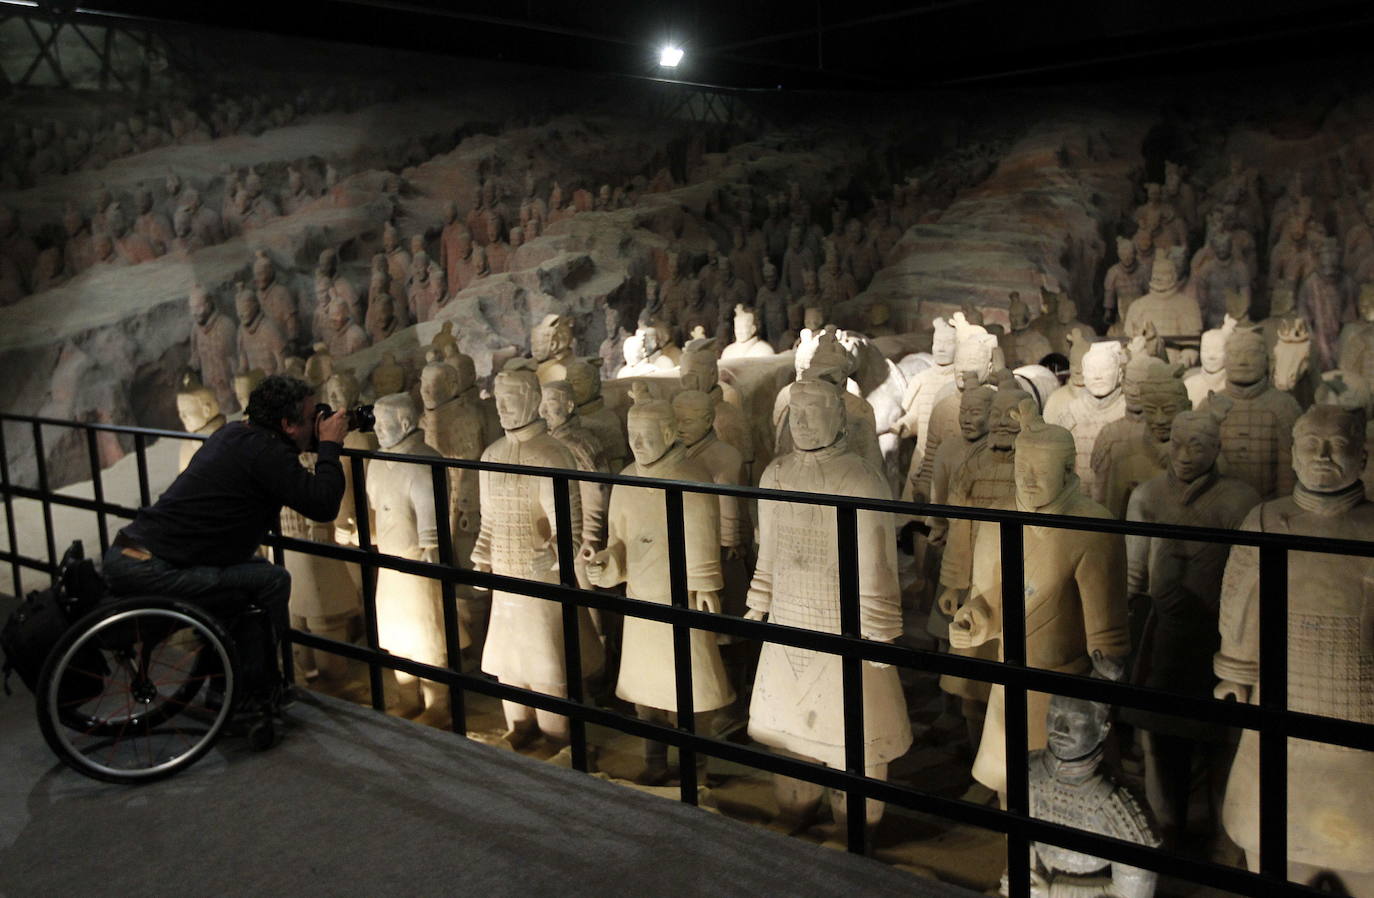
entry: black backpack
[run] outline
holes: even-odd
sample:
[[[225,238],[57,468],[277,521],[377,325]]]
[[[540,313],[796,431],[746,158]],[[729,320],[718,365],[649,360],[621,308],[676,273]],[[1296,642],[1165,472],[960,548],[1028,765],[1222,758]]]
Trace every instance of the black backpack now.
[[[39,674],[50,651],[70,625],[95,607],[109,592],[91,559],[85,558],[83,544],[77,539],[64,554],[52,586],[48,589],[31,592],[0,629],[0,649],[4,652],[3,683],[6,694],[10,694],[9,677],[11,671],[17,672],[22,682],[32,691],[36,691]]]

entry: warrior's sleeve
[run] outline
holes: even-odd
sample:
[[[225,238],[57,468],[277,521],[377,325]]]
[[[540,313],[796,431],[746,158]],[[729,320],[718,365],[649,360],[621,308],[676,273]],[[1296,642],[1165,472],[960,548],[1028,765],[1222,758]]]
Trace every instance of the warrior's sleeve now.
[[[421,549],[433,548],[438,545],[437,534],[437,513],[431,479],[423,475],[424,469],[414,465],[416,469],[410,483],[410,496],[415,514],[418,544]]]
[[[549,541],[556,554],[558,534],[556,509],[554,495],[554,480],[549,477],[539,477],[538,482],[538,493],[539,503],[548,526]],[[574,554],[580,549],[582,529],[581,499],[580,492],[569,483],[568,496],[570,511],[570,520]],[[552,467],[575,468],[570,454],[565,449],[561,460],[551,459],[547,465]]]
[[[1087,649],[1090,655],[1100,652],[1108,658],[1123,658],[1130,652],[1130,636],[1127,615],[1126,588],[1126,552],[1124,538],[1118,534],[1094,534],[1094,538],[1085,539],[1088,548],[1080,554],[1075,572],[1082,608]]]
[[[860,586],[860,632],[864,638],[887,642],[895,639],[903,632],[900,593],[897,577],[896,541],[893,515],[887,512],[858,511],[857,516]],[[879,494],[874,498],[887,498]]]
[[[481,522],[475,544],[471,554],[471,560],[474,565],[490,565],[491,561],[492,518],[489,512],[488,506],[490,493],[489,472],[484,470],[477,472],[479,488],[479,507],[481,515]],[[489,460],[484,452],[482,460]]]
[[[1127,595],[1148,595],[1150,586],[1149,579],[1149,559],[1151,538],[1127,534],[1126,539]],[[1126,521],[1148,522],[1142,499],[1144,491],[1138,487],[1132,494],[1127,504]]]
[[[723,579],[720,563],[720,537],[719,504],[713,495],[700,493],[683,493],[683,526],[688,589],[692,591],[717,592],[723,588]]]
[[[608,552],[606,571],[598,585],[609,589],[608,584],[612,585],[625,582],[626,577],[625,566],[626,553],[625,549],[624,492],[627,488],[622,486],[612,489],[607,515],[607,530],[605,547]]]
[[[913,501],[929,500],[932,479],[934,475],[935,457],[943,440],[942,434],[938,431],[931,429],[926,438],[925,452],[918,473],[912,486],[913,490],[912,497]],[[935,420],[934,409],[926,422],[929,429]]]
[[[774,527],[774,518],[778,504],[771,500],[759,500],[758,505],[759,547],[754,574],[746,598],[747,607],[752,610],[766,612],[770,611],[773,597],[773,567],[776,549]],[[775,464],[770,464],[761,477],[760,487],[766,489],[776,489],[778,485]]]
[[[1109,835],[1128,841],[1151,847],[1159,847],[1162,843],[1147,813],[1136,799],[1126,788],[1118,786],[1103,807],[1110,814]],[[1153,871],[1114,862],[1111,866],[1112,894],[1124,898],[1153,898],[1155,891],[1158,874]]]
[[[1258,659],[1259,642],[1258,619],[1258,549],[1237,545],[1232,547],[1223,578],[1219,620],[1221,645],[1213,660],[1213,671],[1219,679],[1245,685],[1257,685],[1259,676]],[[1241,526],[1241,530],[1260,531],[1262,505],[1251,510]]]
[[[942,555],[939,582],[942,587],[957,589],[969,589],[972,561],[974,527],[977,522],[963,519],[950,519],[947,524],[946,544]],[[970,469],[970,462],[966,462],[954,478],[947,497],[948,505],[971,505],[967,490],[967,484],[962,474]]]
[[[741,529],[741,504],[739,498],[735,496],[720,495],[714,497],[718,504],[719,524],[719,546],[726,548],[742,545],[744,541]],[[740,485],[743,481],[743,467],[741,463],[740,468],[732,472],[723,472],[713,479],[718,485]]]
[[[1104,279],[1104,309],[1111,310],[1115,310],[1118,306],[1116,282],[1116,270],[1114,266],[1108,270]]]
[[[974,551],[972,557],[972,568],[970,596],[966,606],[982,613],[988,619],[988,635],[984,642],[1000,638],[1003,629],[1002,614],[1000,543],[997,524],[986,522],[978,522],[973,525]]]

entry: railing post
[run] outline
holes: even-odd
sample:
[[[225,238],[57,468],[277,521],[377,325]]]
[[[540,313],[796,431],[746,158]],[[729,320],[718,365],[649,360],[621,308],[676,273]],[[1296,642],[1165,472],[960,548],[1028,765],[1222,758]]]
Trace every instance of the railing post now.
[[[1287,710],[1288,692],[1288,557],[1286,547],[1265,545],[1259,548],[1259,675],[1261,708],[1277,713],[1274,718],[1268,718],[1259,734],[1259,873],[1284,882],[1288,880],[1288,849],[1287,845],[1288,805],[1287,734],[1278,725],[1278,717]]]
[[[1026,643],[1023,527],[1018,523],[1004,522],[999,525],[1002,586],[1002,635],[1004,664],[1023,669],[1026,665]],[[1005,765],[1007,811],[1029,817],[1027,691],[1018,678],[1013,678],[1004,688]],[[1030,898],[1030,858],[1029,841],[1023,832],[1014,827],[1007,835],[1009,898]]]
[[[295,658],[293,648],[293,642],[290,636],[290,625],[280,642],[279,647],[280,662],[284,683],[293,685],[295,681]],[[279,567],[285,567],[285,551],[279,541],[282,534],[280,512],[271,526],[270,531],[275,538],[272,548],[273,564]]]
[[[447,467],[436,462],[430,465],[435,513],[437,546],[440,563],[450,568],[455,566],[451,521],[449,514],[449,492]],[[452,671],[461,672],[462,665],[459,616],[457,610],[455,586],[451,580],[444,578],[441,582],[441,592],[447,665]],[[453,732],[467,735],[464,691],[455,682],[448,685],[451,714],[451,728]]]
[[[134,436],[137,472],[139,484],[140,508],[146,508],[152,504],[149,477],[146,454],[146,438],[144,434],[137,432]]]
[[[100,506],[96,513],[100,550],[102,558],[109,547],[109,542],[107,518],[104,506],[103,474],[100,463],[97,430],[88,426],[85,429],[94,500]]]
[[[565,475],[552,476],[555,505],[555,520],[560,584],[575,589],[578,585],[575,570],[576,551],[573,539],[570,496],[571,483]],[[581,649],[580,606],[564,602],[561,609],[568,700],[581,704],[584,700]],[[586,724],[579,716],[569,716],[569,729],[572,767],[584,773],[587,769]]]
[[[837,506],[836,511],[841,634],[855,638],[861,638],[860,581],[858,547],[857,510],[848,506]],[[847,772],[860,776],[866,775],[863,673],[863,660],[847,652],[841,657],[845,764]],[[851,789],[846,793],[847,821],[847,846],[851,853],[866,853],[866,795]]]
[[[38,488],[41,494],[41,504],[47,553],[49,562],[56,575],[57,559],[46,456],[41,423],[34,421],[32,427],[37,470]]]
[[[358,546],[365,552],[372,552],[369,509],[366,493],[365,468],[363,457],[353,456],[349,458],[351,463]],[[363,594],[363,618],[365,638],[369,649],[375,652],[380,651],[376,604],[376,567],[365,560],[360,565]],[[378,711],[385,711],[385,700],[381,666],[375,663],[369,663],[369,679],[372,707]]]
[[[676,608],[689,609],[689,592],[686,563],[683,496],[681,488],[667,488],[664,492],[666,522],[667,528],[671,603]],[[673,623],[673,646],[678,728],[690,734],[695,734],[694,688],[692,673],[691,643],[692,627],[678,623]],[[698,788],[695,749],[683,746],[679,748],[680,796],[682,802],[696,805]]]
[[[13,498],[9,491],[13,486],[10,477],[4,419],[0,417],[0,483],[4,490],[3,500],[9,549],[16,560],[11,562],[14,596],[17,600],[23,597],[21,565],[16,561],[20,553],[17,541],[17,530],[13,506]]]

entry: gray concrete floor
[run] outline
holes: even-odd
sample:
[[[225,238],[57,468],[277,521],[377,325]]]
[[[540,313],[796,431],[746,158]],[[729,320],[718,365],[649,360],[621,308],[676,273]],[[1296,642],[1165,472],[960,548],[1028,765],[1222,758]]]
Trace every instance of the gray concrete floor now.
[[[195,767],[165,782],[123,788],[88,780],[58,764],[37,731],[32,698],[16,680],[16,692],[0,701],[0,895],[103,894],[489,894],[734,894],[955,896],[973,894],[866,859],[780,836],[763,829],[323,696],[310,694],[289,712],[291,728],[282,746],[258,755],[230,736]],[[10,603],[0,602],[0,620]]]

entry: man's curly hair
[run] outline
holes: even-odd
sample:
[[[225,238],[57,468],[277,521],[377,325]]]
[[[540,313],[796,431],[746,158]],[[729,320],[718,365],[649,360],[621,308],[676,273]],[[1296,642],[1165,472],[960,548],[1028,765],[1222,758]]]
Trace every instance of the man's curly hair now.
[[[282,418],[297,424],[302,423],[302,400],[312,393],[311,387],[300,379],[287,375],[271,375],[264,379],[250,394],[247,411],[247,418],[252,424],[271,430],[280,430]]]

